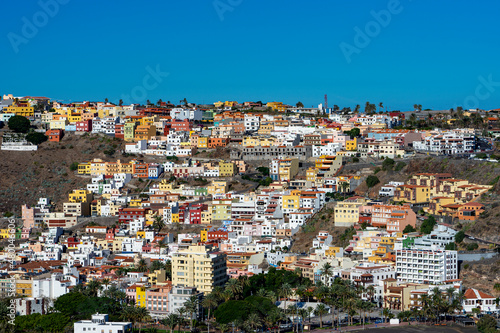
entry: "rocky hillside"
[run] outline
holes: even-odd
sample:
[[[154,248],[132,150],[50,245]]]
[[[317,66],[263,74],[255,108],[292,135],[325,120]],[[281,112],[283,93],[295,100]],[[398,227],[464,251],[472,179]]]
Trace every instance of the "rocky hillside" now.
[[[133,157],[125,157],[119,152],[125,148],[123,140],[97,135],[78,136],[73,134],[67,134],[60,143],[44,142],[39,146],[37,151],[31,152],[0,151],[0,168],[2,172],[0,179],[0,215],[2,216],[8,211],[20,217],[21,204],[35,205],[39,197],[48,197],[61,208],[63,200],[67,199],[67,195],[72,189],[85,187],[91,177],[78,175],[76,171],[71,171],[70,167],[73,162],[80,162],[98,158],[108,161],[113,161],[119,159],[123,161],[129,161]],[[116,151],[111,155],[105,155],[104,151],[109,153]]]

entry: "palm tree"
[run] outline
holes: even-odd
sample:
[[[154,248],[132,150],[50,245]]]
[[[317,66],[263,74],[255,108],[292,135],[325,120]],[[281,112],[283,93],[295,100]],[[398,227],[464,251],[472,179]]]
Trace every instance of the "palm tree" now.
[[[231,279],[226,283],[225,287],[227,291],[228,289],[236,299],[238,298],[238,294],[240,294],[243,290],[243,288],[239,281],[235,279]]]
[[[146,260],[143,258],[141,258],[138,263],[137,271],[138,270],[140,272],[144,272],[148,271],[148,266]]]
[[[391,313],[392,313],[390,309],[388,308],[383,308],[382,313],[383,319],[384,317],[384,322],[387,322],[387,320]]]
[[[122,320],[131,322],[133,327],[134,327],[137,320],[137,315],[136,308],[132,306],[126,306],[122,311],[120,316]]]
[[[327,262],[322,266],[321,271],[321,276],[324,276],[327,282],[328,285],[330,278],[333,274],[331,263]]]
[[[383,109],[383,102],[380,102],[379,105],[379,111],[382,111]]]
[[[358,103],[355,107],[354,112],[356,114],[358,114],[360,109],[360,105]]]
[[[213,288],[212,293],[218,302],[224,300],[223,294],[224,290],[225,289],[220,286],[217,286]]]
[[[291,294],[291,285],[288,283],[284,283],[281,287],[279,291],[280,296],[283,296],[285,299],[284,304],[285,312],[286,314],[286,304],[288,296]]]
[[[367,290],[367,293],[369,297],[370,302],[373,302],[373,298],[375,294],[375,287],[373,285],[369,285],[371,286],[368,286],[366,290]]]
[[[261,324],[262,322],[260,317],[257,313],[253,312],[251,313],[250,313],[247,319],[247,322],[250,327],[255,331]]]
[[[193,295],[184,303],[184,306],[186,310],[189,315],[190,321],[190,329],[193,330],[193,316],[197,313],[199,301],[197,296]]]
[[[137,319],[137,320],[140,324],[139,329],[139,333],[141,332],[143,322],[150,319],[150,317],[148,311],[145,307],[136,307],[135,310],[135,315]]]
[[[233,292],[229,289],[226,288],[222,293],[222,299],[226,302],[232,299],[234,296]]]
[[[153,228],[158,234],[161,230],[165,225],[164,221],[162,216],[159,215],[155,217],[153,224]]]
[[[323,315],[324,315],[328,313],[328,310],[326,306],[322,303],[321,303],[317,305],[314,311],[314,313],[315,315],[320,317],[320,328],[323,328],[323,319],[322,321]]]
[[[221,332],[222,333],[223,333],[229,330],[229,325],[227,324],[220,323],[219,325],[218,323],[219,329]]]
[[[86,288],[86,292],[88,292],[88,295],[92,297],[97,297],[98,295],[99,290],[101,290],[101,284],[99,281],[95,280],[91,280],[91,281],[87,283]]]
[[[208,316],[207,321],[208,325],[208,332],[210,332],[210,311],[217,306],[217,301],[214,295],[210,293],[211,294],[209,294],[203,298],[202,303],[202,307],[208,310]]]
[[[175,327],[178,323],[179,321],[179,317],[177,314],[171,313],[167,315],[165,319],[162,320],[162,324],[169,327],[170,329],[170,333],[173,333],[173,331]]]

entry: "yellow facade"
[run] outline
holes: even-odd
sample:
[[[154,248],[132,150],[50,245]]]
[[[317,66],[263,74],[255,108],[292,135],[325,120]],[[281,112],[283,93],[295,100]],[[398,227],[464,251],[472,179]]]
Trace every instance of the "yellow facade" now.
[[[340,252],[341,248],[339,247],[330,246],[325,252],[325,256],[330,257],[334,257]]]
[[[139,307],[146,307],[146,288],[143,286],[137,286],[136,289],[136,306]]]
[[[32,297],[32,280],[21,280],[17,279],[15,287],[16,287],[16,292],[17,296],[22,297]]]
[[[34,108],[29,106],[18,106],[12,105],[8,107],[7,107],[4,113],[12,113],[18,116],[29,117],[33,117],[34,115]]]
[[[212,220],[226,220],[231,218],[231,204],[229,203],[221,203],[217,204],[213,204],[212,207]]]
[[[297,158],[291,158],[293,159],[288,159],[280,160],[279,169],[278,171],[279,175],[279,179],[282,181],[289,181],[293,179],[297,174],[299,170],[299,163]]]
[[[353,151],[357,149],[357,138],[353,138],[352,140],[346,140],[346,150],[351,151]]]
[[[207,190],[208,194],[212,195],[219,194],[224,194],[228,192],[229,186],[228,182],[224,181],[213,181],[211,185],[207,187]]]
[[[219,164],[219,176],[222,177],[230,177],[234,176],[237,172],[237,168],[235,164],[231,162],[220,161]]]
[[[285,105],[281,102],[268,102],[266,105],[266,107],[271,108],[275,111],[281,112],[285,112],[286,110],[286,105]]]
[[[283,210],[289,210],[291,211],[299,209],[300,205],[300,195],[285,195],[282,197],[283,205]]]
[[[209,210],[201,213],[201,224],[211,224],[212,220],[212,212],[213,211]]]
[[[208,137],[199,137],[198,140],[198,146],[196,147],[206,149],[208,148]]]
[[[91,192],[87,190],[73,190],[69,195],[69,202],[76,203],[78,202],[83,203],[90,203],[92,200],[93,196],[92,192]]]
[[[424,203],[429,202],[431,197],[432,191],[431,187],[427,186],[411,185],[403,185],[398,187],[395,193],[394,201],[403,201],[407,203],[417,204],[418,203]]]

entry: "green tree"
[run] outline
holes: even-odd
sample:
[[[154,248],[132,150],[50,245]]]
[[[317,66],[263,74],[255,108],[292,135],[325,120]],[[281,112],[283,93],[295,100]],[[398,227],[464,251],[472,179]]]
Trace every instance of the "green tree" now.
[[[76,171],[78,168],[79,163],[77,162],[73,162],[70,166],[70,170],[72,171]]]
[[[179,318],[177,314],[171,313],[170,313],[161,321],[163,325],[168,326],[170,329],[170,333],[173,333],[173,331],[175,327],[179,322]]]
[[[432,216],[430,216],[423,222],[420,228],[420,231],[425,234],[430,234],[434,228],[435,225],[437,224],[435,218]]]
[[[9,117],[8,124],[9,128],[13,131],[19,133],[27,133],[30,127],[30,120],[25,117],[16,115],[10,118]]]
[[[371,188],[377,184],[381,182],[380,181],[377,177],[373,175],[369,175],[366,180],[366,185],[367,183],[368,188]]]
[[[464,231],[461,230],[459,231],[455,234],[455,242],[459,243],[463,242],[464,238],[465,238],[465,234]]]
[[[51,313],[42,316],[38,322],[38,326],[45,332],[53,332],[51,333],[60,332],[64,332],[65,328],[71,323],[69,317],[61,313]]]
[[[314,311],[314,313],[315,315],[320,317],[320,328],[323,328],[323,316],[327,314],[328,312],[328,310],[325,304],[321,303],[317,305]]]
[[[239,281],[233,278],[234,279],[229,279],[226,283],[225,288],[230,291],[233,296],[237,299],[240,294],[241,294],[243,290],[242,286],[239,282]]]
[[[495,318],[490,315],[484,315],[477,323],[477,327],[479,331],[479,332],[486,333],[491,333],[496,332],[496,325],[497,323]]]
[[[45,134],[37,132],[29,132],[26,136],[26,140],[31,143],[35,145],[38,145],[46,141],[47,141],[48,137]]]
[[[299,108],[303,108],[304,107],[303,103],[299,101],[299,102],[296,103],[296,107]]]
[[[417,230],[411,225],[409,224],[407,225],[406,226],[403,231],[403,234],[414,232]]]
[[[392,170],[395,162],[394,161],[394,160],[390,158],[385,158],[382,164],[382,169],[386,171],[391,170]]]

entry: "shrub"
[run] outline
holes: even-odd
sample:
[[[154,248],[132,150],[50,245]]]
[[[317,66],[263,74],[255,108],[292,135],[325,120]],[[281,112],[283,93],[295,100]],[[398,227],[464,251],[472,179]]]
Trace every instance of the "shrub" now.
[[[473,251],[477,249],[479,248],[477,247],[479,247],[477,243],[471,243],[467,245],[467,251]]]
[[[434,217],[432,216],[431,216],[423,222],[420,228],[420,231],[425,234],[430,234],[434,228],[435,224],[436,226],[436,221]]]
[[[408,224],[404,229],[403,231],[404,235],[406,233],[415,232],[416,230],[412,225]]]
[[[46,135],[42,133],[35,132],[31,132],[26,135],[26,140],[31,143],[35,145],[36,145],[40,144],[44,142],[48,139]]]
[[[381,168],[380,167],[376,167],[374,170],[374,174],[376,174],[381,171]]]
[[[481,332],[488,333],[492,332],[496,332],[496,328],[497,322],[495,318],[494,318],[490,315],[484,315],[477,323],[477,327],[480,333]]]
[[[359,162],[359,158],[357,157],[353,157],[352,162],[354,163],[358,163]]]
[[[8,121],[8,125],[11,130],[18,133],[27,133],[30,127],[30,121],[25,117],[16,115],[16,116],[11,117]]]
[[[78,168],[78,164],[77,162],[73,162],[70,166],[70,170],[72,171],[76,171]]]
[[[465,237],[465,233],[462,231],[460,231],[455,234],[455,240],[457,243],[461,243],[464,239]]]
[[[394,170],[397,171],[397,172],[402,170],[406,165],[406,163],[404,162],[398,162],[395,167]]]
[[[371,175],[367,177],[366,182],[367,186],[370,188],[374,186],[380,182],[380,181],[377,176]]]
[[[390,158],[386,158],[383,162],[382,165],[382,169],[385,170],[392,170],[395,162],[394,161],[394,160]]]

